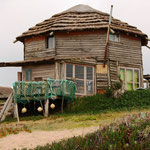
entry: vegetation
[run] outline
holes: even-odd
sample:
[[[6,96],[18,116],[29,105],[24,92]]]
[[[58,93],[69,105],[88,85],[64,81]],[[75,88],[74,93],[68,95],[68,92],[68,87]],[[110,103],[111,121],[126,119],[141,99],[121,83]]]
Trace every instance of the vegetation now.
[[[0,100],[0,104],[2,104],[6,102],[6,100]]]
[[[9,125],[5,126],[0,126],[0,138],[4,137],[11,134],[17,134],[22,131],[31,132],[27,126],[23,125],[14,125],[16,126],[12,125],[7,126]]]
[[[110,111],[119,111],[128,110],[139,109],[150,108],[150,90],[144,90],[130,91],[126,91],[120,98],[116,99],[115,99],[111,96],[108,97],[108,94],[109,96],[111,92],[111,88],[110,90],[106,91],[106,95],[98,94],[94,96],[90,96],[81,98],[78,98],[75,102],[75,104],[70,107],[66,112],[69,113],[73,113],[78,114],[85,113],[89,114],[104,113]]]
[[[150,147],[150,122],[149,113],[139,113],[141,114],[129,116],[124,119],[120,120],[119,122],[113,123],[110,125],[98,130],[97,132],[87,135],[84,137],[78,136],[80,137],[74,137],[67,140],[64,140],[57,143],[55,142],[50,145],[48,143],[46,146],[42,147],[39,146],[34,149],[35,150],[82,150],[124,150],[133,149],[137,150],[142,149],[146,149]]]
[[[109,98],[104,95],[100,94],[98,94],[94,96],[84,97],[76,99],[75,103],[71,105],[66,109],[64,114],[57,113],[51,114],[48,118],[44,118],[44,116],[43,115],[39,116],[28,116],[20,117],[20,123],[26,127],[29,131],[40,130],[50,131],[51,130],[70,129],[74,128],[85,127],[103,125],[105,126],[108,125],[115,120],[119,118],[123,118],[128,115],[131,114],[136,114],[140,112],[140,111],[145,112],[150,112],[147,108],[150,108],[150,91],[148,90],[141,90],[137,91],[129,91],[124,93],[119,99],[114,99],[111,95]],[[16,124],[16,119],[12,119],[8,118],[0,125],[0,128],[5,129],[1,126],[3,125],[7,128],[9,128],[10,123],[15,126]],[[16,128],[17,132],[22,131],[24,131],[24,129],[17,129],[19,127],[16,127]],[[7,130],[5,135],[4,134],[0,137],[8,135]],[[13,135],[13,132],[15,129],[11,129]],[[0,133],[4,133],[5,132],[1,131],[0,132]]]
[[[134,114],[140,112],[138,111],[146,112],[150,111],[146,108],[150,108],[150,90],[140,90],[138,91],[129,91],[124,93],[119,99],[114,99],[111,95],[109,98],[104,95],[100,94],[98,94],[94,96],[85,97],[76,99],[75,103],[70,105],[71,106],[66,109],[64,114],[56,113],[51,114],[48,118],[44,118],[44,116],[43,115],[33,116],[28,116],[20,117],[20,119],[21,123],[27,126],[31,131],[36,130],[43,130],[48,131],[52,130],[69,129],[81,127],[97,126],[100,124],[108,124],[118,117],[123,117],[130,114]],[[11,118],[8,118],[2,123],[6,125],[10,123],[16,124],[16,119]]]

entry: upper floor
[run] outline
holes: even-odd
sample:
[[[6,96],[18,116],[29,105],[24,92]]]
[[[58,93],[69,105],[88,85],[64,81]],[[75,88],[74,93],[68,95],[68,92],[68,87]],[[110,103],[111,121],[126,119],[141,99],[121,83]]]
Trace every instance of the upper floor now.
[[[83,56],[85,55],[96,56],[98,61],[103,61],[104,59],[105,48],[106,42],[106,30],[98,30],[96,31],[85,31],[59,32],[55,33],[57,34],[49,35],[43,35],[32,37],[26,38],[24,41],[24,58],[25,60],[29,60],[34,58],[38,58],[52,56]],[[119,62],[123,63],[142,64],[141,38],[131,35],[126,34],[126,33],[117,32],[114,34],[110,34],[109,40],[110,38],[110,40],[108,48],[107,58],[111,60],[119,61]]]

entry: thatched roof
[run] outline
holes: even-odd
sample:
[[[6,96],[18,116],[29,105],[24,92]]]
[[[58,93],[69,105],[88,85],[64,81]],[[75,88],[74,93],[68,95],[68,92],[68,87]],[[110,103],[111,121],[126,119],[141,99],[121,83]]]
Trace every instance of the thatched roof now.
[[[87,5],[77,5],[61,13],[57,14],[46,20],[40,23],[36,24],[36,26],[29,28],[29,30],[25,32],[21,35],[16,38],[17,41],[24,41],[24,38],[31,36],[39,35],[40,34],[44,34],[57,31],[74,31],[91,30],[103,29],[108,27],[109,15],[109,14],[99,11]],[[140,37],[142,38],[142,45],[146,45],[147,43],[147,35],[135,27],[128,24],[112,17],[112,22],[111,27],[112,29],[133,34],[135,34]]]
[[[0,86],[0,99],[7,99],[11,92],[12,92],[12,88],[8,87],[4,87]]]

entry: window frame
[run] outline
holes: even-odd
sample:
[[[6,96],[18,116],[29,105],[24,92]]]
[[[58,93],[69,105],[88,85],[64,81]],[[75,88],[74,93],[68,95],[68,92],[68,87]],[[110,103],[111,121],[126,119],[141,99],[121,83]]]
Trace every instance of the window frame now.
[[[119,67],[119,76],[120,74],[120,70],[123,69],[124,69],[124,76],[125,80],[123,81],[125,85],[126,91],[127,89],[127,83],[132,83],[133,89],[131,90],[136,90],[135,85],[135,84],[139,84],[139,87],[138,88],[142,87],[141,86],[140,72],[140,69],[138,68],[124,67]],[[132,70],[132,82],[127,82],[127,70]],[[137,71],[139,72],[138,78],[139,76],[139,82],[135,82],[134,72]]]
[[[120,34],[116,33],[112,34],[114,33],[110,33],[109,36],[109,41],[114,42],[120,42]],[[114,36],[114,40],[111,38],[110,37],[110,36]],[[116,36],[118,35],[118,41],[116,37]]]
[[[29,68],[25,69],[25,80],[28,81],[32,81],[32,68]],[[28,77],[28,75],[29,75],[29,76]]]
[[[92,65],[87,65],[77,64],[69,63],[65,63],[65,80],[70,79],[70,80],[74,79],[79,81],[83,81],[84,83],[83,87],[84,87],[83,93],[80,93],[76,92],[76,95],[82,96],[83,95],[94,95],[95,93],[95,67]],[[75,78],[75,68],[76,64],[78,66],[83,66],[84,68],[84,78],[83,79]],[[72,75],[74,76],[70,77],[67,77],[66,74],[67,64],[72,64],[73,66],[72,72],[73,70]],[[92,93],[90,94],[87,93],[87,86],[86,88],[87,84],[87,81],[92,81]],[[87,79],[87,67],[92,67],[92,80]]]
[[[53,36],[47,36],[46,39],[46,47],[45,45],[46,49],[54,49],[55,47],[55,37]],[[53,38],[53,47],[49,47],[49,46],[48,42],[49,38]]]

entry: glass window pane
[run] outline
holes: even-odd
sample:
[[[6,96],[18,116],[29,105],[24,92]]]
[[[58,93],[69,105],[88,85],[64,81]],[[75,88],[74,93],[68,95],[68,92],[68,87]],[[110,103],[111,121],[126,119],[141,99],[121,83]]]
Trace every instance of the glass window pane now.
[[[93,80],[93,68],[91,67],[87,67],[87,79],[89,80]]]
[[[47,45],[48,43],[47,48],[54,48],[54,37],[48,37],[47,41],[48,39],[47,43]]]
[[[84,93],[84,81],[76,80],[77,92],[78,93]]]
[[[92,94],[93,92],[93,82],[91,81],[87,81],[86,84],[86,90],[87,94]]]
[[[116,34],[115,37],[116,38],[115,41],[119,41],[119,34]]]
[[[75,66],[75,78],[82,79],[84,79],[84,66],[76,65]]]
[[[112,34],[109,35],[109,40],[112,41],[116,40],[114,39],[114,35]]]
[[[135,70],[134,73],[134,82],[139,82],[139,70]]]
[[[66,64],[66,77],[71,77],[72,79],[73,75],[73,65],[71,64]]]
[[[119,42],[119,34],[111,34],[110,32],[109,39],[110,41],[114,41]]]
[[[121,68],[120,71],[120,79],[123,81],[125,81],[125,69]]]
[[[135,84],[135,89],[139,88],[139,84]]]
[[[26,81],[32,81],[32,69],[26,69]]]
[[[127,82],[132,82],[133,81],[132,70],[131,69],[127,69],[126,72],[126,76]]]
[[[133,90],[133,84],[131,83],[127,83],[127,90]]]

